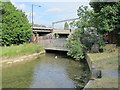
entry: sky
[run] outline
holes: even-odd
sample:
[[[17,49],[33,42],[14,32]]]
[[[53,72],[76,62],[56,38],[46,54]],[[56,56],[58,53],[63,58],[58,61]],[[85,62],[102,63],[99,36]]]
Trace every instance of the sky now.
[[[77,18],[78,18],[77,13],[77,9],[82,5],[91,7],[89,6],[89,2],[91,1],[87,0],[68,0],[70,1],[66,0],[23,0],[25,1],[21,0],[10,0],[15,7],[17,7],[17,9],[21,9],[27,16],[29,20],[29,22],[33,21],[31,20],[32,4],[34,4],[33,9],[34,24],[38,24],[45,25],[50,27],[52,26],[52,22],[54,22],[68,19]],[[64,27],[64,23],[58,23],[60,24],[56,24],[55,27],[56,28],[63,29]],[[42,6],[40,7],[37,6]]]

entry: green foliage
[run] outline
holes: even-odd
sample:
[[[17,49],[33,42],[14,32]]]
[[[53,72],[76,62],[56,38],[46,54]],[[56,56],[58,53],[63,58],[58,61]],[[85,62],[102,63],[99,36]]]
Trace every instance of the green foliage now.
[[[120,29],[119,31],[120,27],[119,23],[120,19],[119,11],[120,9],[120,2],[90,2],[91,7],[93,7],[94,11],[95,12],[94,17],[96,21],[94,22],[94,26],[96,26],[100,33],[103,34],[106,32],[104,31],[112,32],[110,31],[114,31],[115,33],[116,38],[116,42],[119,46],[120,44],[120,40],[119,42],[120,36]]]
[[[108,5],[112,6],[116,4],[116,2],[107,2],[107,0],[103,0],[103,2],[99,2],[99,0],[97,3],[97,0],[91,0],[93,1],[89,3],[91,7],[92,7],[95,12],[95,13],[99,13],[101,9],[102,8],[106,7]]]
[[[79,59],[83,58],[83,53],[91,49],[91,46],[96,43],[99,44],[100,47],[98,48],[103,49],[104,47],[103,37],[105,36],[105,32],[107,31],[108,32],[115,31],[116,35],[117,43],[120,44],[120,26],[119,24],[120,18],[119,12],[120,8],[120,2],[107,3],[105,2],[91,2],[90,5],[94,8],[94,12],[93,10],[89,10],[88,7],[80,6],[78,10],[78,15],[80,19],[79,21],[73,22],[70,23],[70,26],[73,26],[79,28],[70,36],[69,36],[67,45],[69,50],[68,53],[68,55],[74,58]]]
[[[5,56],[11,57],[12,56],[23,55],[28,54],[37,53],[43,50],[43,49],[41,45],[36,43],[28,43],[30,44],[24,43],[25,44],[15,45],[5,47],[1,47],[2,54],[1,52],[0,56],[1,56],[5,57],[3,56],[7,57]]]
[[[75,31],[72,35],[68,37],[68,41],[66,45],[68,48],[69,49],[67,55],[72,57],[76,59],[80,59],[84,58],[84,52],[85,46],[81,43],[81,39],[82,33],[83,33],[81,29],[79,29],[75,30]]]
[[[89,19],[87,18],[90,18],[86,15],[88,14],[87,7],[80,6],[82,7],[79,7],[78,11],[78,15],[80,18],[80,20],[75,22],[75,21],[70,23],[70,26],[73,27],[77,27],[77,28],[73,34],[68,37],[68,41],[66,45],[67,45],[68,49],[68,54],[67,52],[68,56],[70,56],[76,59],[83,59],[84,58],[84,54],[87,48],[84,42],[86,40],[83,40],[86,35],[85,36],[84,30],[87,26],[88,28],[88,23]]]
[[[12,2],[3,2],[2,5],[3,9],[2,7],[2,45],[6,45],[17,44],[21,44],[25,42],[28,42],[32,34],[32,31],[31,26],[28,22],[27,16],[20,10],[18,10],[10,3]]]
[[[103,47],[104,45],[102,38],[102,36],[97,33],[97,29],[98,28],[94,27],[94,22],[95,20],[94,15],[95,15],[93,11],[94,10],[89,10],[88,7],[80,6],[78,10],[78,15],[80,19],[79,21],[73,22],[70,23],[70,26],[77,27],[77,28],[74,33],[70,36],[69,36],[67,44],[69,50],[68,51],[68,55],[72,57],[77,59],[81,59],[84,58],[84,53],[91,50],[92,45],[96,43],[99,44],[100,47]]]
[[[103,48],[104,46],[103,36],[100,32],[96,24],[98,24],[97,21],[98,23],[98,18],[96,21],[96,14],[97,16],[96,12],[95,14],[93,10],[89,10],[87,6],[83,7],[85,6],[80,6],[82,7],[79,7],[78,11],[78,15],[80,19],[81,20],[76,23],[81,23],[76,25],[76,26],[82,29],[83,29],[84,33],[83,32],[82,43],[88,48],[86,48],[89,52],[91,49],[92,45],[96,43],[100,45],[99,46]]]
[[[64,26],[64,30],[69,30],[69,24],[66,22]]]
[[[70,27],[70,28],[74,28],[75,24],[75,21],[73,21],[69,23]]]
[[[57,33],[56,36],[56,38],[59,38],[60,37]]]
[[[0,0],[0,46],[2,41],[1,35],[2,37],[2,14],[1,16],[2,10],[2,4]]]
[[[82,6],[84,5],[80,6],[78,10],[77,9],[78,13],[77,15],[79,16],[80,20],[79,22],[78,20],[78,24],[77,27],[78,25],[81,29],[81,27],[84,28],[92,27],[93,25],[93,18],[94,20],[93,16],[94,14],[93,10],[89,10],[87,6]]]

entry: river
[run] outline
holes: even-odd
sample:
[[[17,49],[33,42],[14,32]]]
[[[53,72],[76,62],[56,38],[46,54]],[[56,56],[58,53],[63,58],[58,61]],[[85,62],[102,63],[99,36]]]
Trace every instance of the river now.
[[[30,60],[14,64],[5,66],[3,66],[3,71],[2,84],[3,88],[74,88],[76,87],[76,83],[78,83],[79,82],[74,79],[80,77],[82,74],[83,76],[83,70],[85,67],[86,66],[82,63],[77,62],[70,58],[66,57],[66,55],[56,54],[50,53],[46,53],[46,54],[39,56],[37,59],[29,61]]]

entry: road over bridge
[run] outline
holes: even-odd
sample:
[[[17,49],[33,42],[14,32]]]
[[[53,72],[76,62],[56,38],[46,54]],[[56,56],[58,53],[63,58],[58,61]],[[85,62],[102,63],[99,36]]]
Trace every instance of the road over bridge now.
[[[42,32],[40,33],[44,32],[51,33],[53,30],[53,28],[43,27],[33,27],[33,32]]]
[[[47,33],[60,34],[68,34],[68,35],[74,31],[72,30],[73,31],[68,30],[65,30],[55,29],[47,27],[33,27],[33,32],[36,32],[40,34],[43,33],[49,34]]]

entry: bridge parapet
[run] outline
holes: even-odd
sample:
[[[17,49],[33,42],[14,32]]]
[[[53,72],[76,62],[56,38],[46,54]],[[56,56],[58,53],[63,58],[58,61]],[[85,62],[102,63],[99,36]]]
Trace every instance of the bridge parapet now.
[[[65,44],[66,44],[67,41],[66,38],[58,38],[56,39],[52,39],[40,40],[40,43],[44,46],[46,50],[53,50],[66,51],[68,50]]]
[[[52,33],[53,29],[54,28],[44,27],[33,27],[33,32],[45,32]]]

